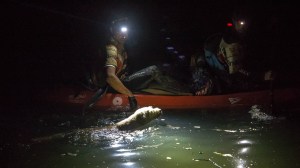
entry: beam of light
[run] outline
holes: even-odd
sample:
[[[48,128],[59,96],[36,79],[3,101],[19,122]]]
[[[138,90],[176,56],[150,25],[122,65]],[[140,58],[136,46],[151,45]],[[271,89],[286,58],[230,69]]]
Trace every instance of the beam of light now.
[[[241,149],[240,149],[238,153],[241,154],[245,154],[249,152],[250,148],[249,147],[245,147]]]
[[[115,148],[117,148],[123,146],[122,144],[113,144],[111,145],[110,146],[110,147]]]
[[[127,162],[122,164],[123,166],[121,167],[125,166],[123,167],[129,167],[133,166],[136,167],[133,165],[137,164],[134,162]]]
[[[223,130],[226,132],[233,133],[237,132],[237,130]]]
[[[115,151],[122,152],[130,152],[132,150],[130,149],[119,149]]]
[[[237,142],[239,143],[237,144],[253,144],[253,141],[249,140],[241,140]]]
[[[120,156],[125,157],[127,157],[137,155],[139,155],[139,153],[131,152],[125,152],[123,153],[119,153],[112,155],[118,157]]]

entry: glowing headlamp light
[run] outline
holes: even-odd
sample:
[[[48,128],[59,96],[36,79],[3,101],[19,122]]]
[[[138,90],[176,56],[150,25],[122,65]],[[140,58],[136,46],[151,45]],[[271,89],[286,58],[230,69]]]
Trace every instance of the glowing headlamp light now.
[[[127,33],[128,30],[126,26],[122,26],[124,27],[121,27],[121,32],[123,33]]]
[[[239,21],[240,26],[241,25],[244,25],[246,23],[243,21]]]

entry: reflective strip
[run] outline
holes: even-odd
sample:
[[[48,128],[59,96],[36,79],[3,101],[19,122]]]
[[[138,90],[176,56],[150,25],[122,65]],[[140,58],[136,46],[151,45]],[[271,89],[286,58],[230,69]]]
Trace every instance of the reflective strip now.
[[[105,66],[112,66],[117,67],[118,65],[117,64],[117,60],[113,57],[108,57],[106,60]]]
[[[105,65],[105,67],[112,67],[116,68],[116,66],[112,65]]]

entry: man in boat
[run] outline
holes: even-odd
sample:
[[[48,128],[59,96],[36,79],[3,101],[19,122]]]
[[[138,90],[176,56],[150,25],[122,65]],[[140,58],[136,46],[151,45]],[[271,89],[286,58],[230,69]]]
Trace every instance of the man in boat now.
[[[91,107],[93,104],[109,90],[112,92],[116,92],[127,95],[129,102],[130,106],[130,110],[132,111],[137,110],[138,104],[133,92],[139,92],[149,87],[150,83],[156,83],[160,86],[159,89],[163,88],[168,91],[173,90],[180,92],[184,90],[181,84],[169,77],[164,75],[157,66],[151,66],[143,69],[130,75],[127,75],[127,62],[128,56],[126,50],[125,43],[128,37],[128,22],[127,18],[122,18],[113,21],[110,28],[111,36],[108,42],[105,47],[106,53],[106,58],[104,66],[104,70],[99,70],[95,72],[92,78],[93,82],[97,86],[98,90],[90,101],[86,103],[85,108]],[[144,91],[152,93],[150,92],[152,91],[146,90]]]
[[[227,32],[215,34],[207,38],[204,44],[204,52],[199,52],[195,54],[191,57],[191,61],[190,66],[192,69],[192,87],[196,95],[206,95],[223,93],[229,91],[233,88],[234,81],[236,79],[243,77],[247,77],[248,73],[244,70],[242,68],[243,49],[239,39],[235,30],[230,26]],[[244,84],[240,84],[235,86],[234,87],[244,87]]]
[[[208,37],[204,44],[204,52],[197,53],[191,57],[191,61],[190,66],[192,69],[192,88],[196,95],[202,95],[219,94],[231,92],[241,91],[245,91],[251,89],[256,85],[255,81],[262,80],[262,75],[251,73],[244,67],[245,49],[244,44],[245,32],[247,25],[245,21],[236,16],[232,18],[233,23],[228,23],[225,32],[212,35],[213,36]],[[271,80],[271,71],[266,72],[264,80]]]
[[[100,58],[106,56],[104,63],[104,68],[102,68],[98,65],[101,69],[96,69],[93,73],[92,77],[92,81],[97,88],[99,89],[91,100],[86,103],[87,107],[91,107],[97,100],[105,94],[110,87],[119,93],[127,95],[129,100],[130,108],[132,111],[136,110],[138,106],[136,98],[134,96],[132,91],[123,83],[123,79],[125,78],[127,65],[127,60],[128,56],[125,47],[125,43],[128,37],[128,31],[127,18],[123,18],[112,21],[110,28],[111,35],[108,40],[107,44],[105,46],[105,52],[101,52]]]

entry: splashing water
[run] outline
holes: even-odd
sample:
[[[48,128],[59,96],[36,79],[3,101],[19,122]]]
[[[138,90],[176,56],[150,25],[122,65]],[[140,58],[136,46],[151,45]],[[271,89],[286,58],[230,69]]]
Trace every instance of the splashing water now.
[[[251,118],[254,119],[256,119],[260,121],[267,121],[275,119],[276,117],[269,115],[264,112],[262,112],[260,107],[258,105],[254,105],[250,108],[252,109],[248,112],[251,114]]]

